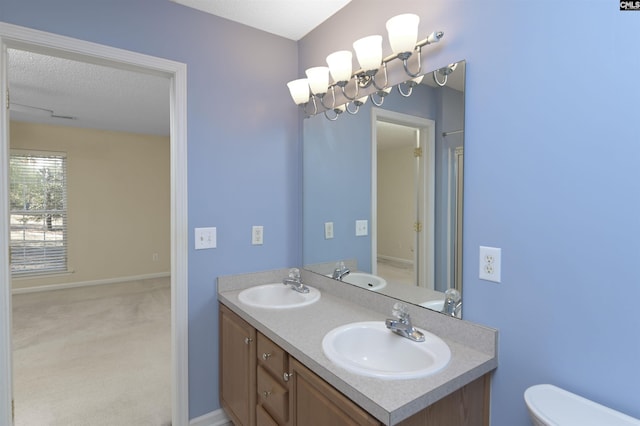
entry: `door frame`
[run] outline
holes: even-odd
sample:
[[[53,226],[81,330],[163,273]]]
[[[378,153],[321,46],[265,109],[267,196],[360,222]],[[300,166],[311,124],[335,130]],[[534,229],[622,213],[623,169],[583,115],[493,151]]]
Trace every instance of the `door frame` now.
[[[166,77],[170,80],[171,231],[171,281],[172,425],[185,426],[189,423],[188,406],[188,240],[187,191],[187,73],[186,64],[28,28],[0,22],[0,94],[2,99],[8,101],[7,48],[13,48],[35,52]],[[0,424],[12,425],[12,380],[11,313],[11,282],[9,252],[9,190],[8,175],[9,153],[9,113],[7,101],[4,108],[0,108],[0,330]]]
[[[434,239],[435,223],[435,121],[433,120],[387,110],[381,108],[371,107],[371,225],[370,229],[371,239],[371,254],[372,274],[377,274],[377,131],[376,124],[378,120],[416,128],[420,130],[420,145],[422,149],[422,172],[420,177],[423,181],[422,205],[421,211],[422,231],[418,233],[418,248],[414,255],[414,262],[417,266],[418,274],[415,278],[416,284],[434,290],[435,243]]]

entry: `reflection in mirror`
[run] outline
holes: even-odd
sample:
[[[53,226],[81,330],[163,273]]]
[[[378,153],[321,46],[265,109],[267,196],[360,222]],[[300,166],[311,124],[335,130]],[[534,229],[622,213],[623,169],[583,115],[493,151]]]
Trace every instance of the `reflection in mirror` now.
[[[394,89],[379,107],[367,102],[356,115],[343,114],[335,121],[329,121],[321,114],[304,119],[303,175],[303,262],[305,269],[331,277],[342,276],[341,281],[384,294],[461,318],[462,267],[463,148],[464,132],[464,96],[465,62],[461,61],[426,74],[420,85],[414,86],[410,97],[404,97]],[[445,292],[450,289],[457,289],[457,300],[445,300]],[[387,284],[381,287],[376,279],[382,279]]]

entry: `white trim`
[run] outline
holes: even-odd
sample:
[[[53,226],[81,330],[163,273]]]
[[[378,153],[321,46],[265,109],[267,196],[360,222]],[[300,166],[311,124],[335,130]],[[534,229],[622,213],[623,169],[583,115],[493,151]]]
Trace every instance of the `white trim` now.
[[[377,274],[377,163],[377,136],[376,121],[384,121],[419,128],[420,132],[422,150],[424,189],[423,193],[422,218],[423,225],[418,242],[420,249],[416,251],[415,265],[419,265],[419,274],[416,278],[417,284],[430,289],[434,290],[435,240],[434,242],[435,220],[435,120],[418,117],[380,108],[372,107],[371,112],[371,192],[371,224],[370,228],[371,244],[372,274]],[[417,257],[419,252],[421,254],[419,260]],[[430,272],[425,275],[425,270]],[[431,238],[426,238],[427,234]]]
[[[18,294],[33,293],[45,291],[57,290],[81,287],[85,287],[108,284],[120,283],[130,281],[134,281],[158,278],[169,277],[171,272],[164,272],[162,273],[146,274],[133,276],[121,277],[88,281],[82,281],[69,283],[46,285],[18,288],[12,288],[12,294],[14,295]]]
[[[391,256],[382,255],[378,255],[377,258],[380,259],[400,264],[405,265],[411,266],[414,265],[414,261],[406,259],[399,258]]]
[[[233,426],[233,424],[222,409],[219,409],[193,419],[189,422],[189,426]]]
[[[0,96],[4,103],[7,95],[6,68],[6,48],[9,47],[69,58],[118,68],[129,69],[170,78],[171,162],[171,272],[172,302],[172,424],[176,426],[188,426],[188,273],[187,168],[187,69],[185,64],[129,51],[0,22]],[[12,383],[11,352],[11,306],[8,252],[8,187],[7,166],[0,168],[0,253],[0,307],[2,319],[0,329],[0,424],[11,425],[11,395]],[[9,141],[8,128],[9,118],[6,108],[0,108],[0,125],[4,129],[0,133],[0,165],[7,165]]]
[[[9,180],[8,166],[10,158],[9,149],[9,112],[4,103],[8,89],[7,71],[5,65],[7,61],[7,51],[0,37],[0,98],[3,102],[0,106],[0,234],[0,424],[13,426],[12,413],[12,359],[11,354],[12,316],[10,285],[11,280],[9,256],[10,227],[9,198],[8,180]]]

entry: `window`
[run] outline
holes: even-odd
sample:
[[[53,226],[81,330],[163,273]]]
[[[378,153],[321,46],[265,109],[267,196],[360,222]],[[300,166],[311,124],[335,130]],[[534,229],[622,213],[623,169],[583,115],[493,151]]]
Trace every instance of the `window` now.
[[[14,277],[35,274],[67,271],[67,244],[66,231],[67,227],[66,196],[66,157],[65,153],[29,152],[12,150],[10,157],[10,224],[11,270]]]

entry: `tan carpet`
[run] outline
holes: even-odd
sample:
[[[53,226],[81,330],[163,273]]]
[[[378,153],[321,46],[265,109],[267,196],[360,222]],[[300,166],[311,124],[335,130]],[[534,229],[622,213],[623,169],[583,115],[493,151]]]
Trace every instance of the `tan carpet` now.
[[[13,295],[13,326],[15,426],[120,426],[169,425],[171,418],[170,290],[169,278],[165,278],[72,289]]]

